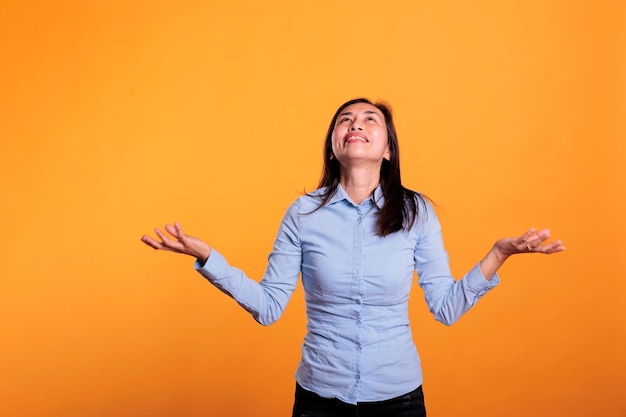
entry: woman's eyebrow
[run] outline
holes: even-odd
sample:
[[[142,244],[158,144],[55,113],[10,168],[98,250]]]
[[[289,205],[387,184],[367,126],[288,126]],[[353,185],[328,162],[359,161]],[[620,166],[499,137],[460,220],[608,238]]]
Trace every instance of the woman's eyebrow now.
[[[368,115],[372,114],[380,117],[382,116],[380,114],[376,112],[371,110],[367,110],[362,113]],[[352,116],[355,114],[351,112],[344,112],[339,115],[338,118],[344,116]]]

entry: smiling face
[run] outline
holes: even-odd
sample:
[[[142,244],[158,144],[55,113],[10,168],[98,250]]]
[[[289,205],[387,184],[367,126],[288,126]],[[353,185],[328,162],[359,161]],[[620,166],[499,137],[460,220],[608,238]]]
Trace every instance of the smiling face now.
[[[334,156],[343,167],[358,162],[368,162],[379,166],[383,159],[390,159],[390,154],[387,130],[384,114],[375,106],[367,103],[356,103],[345,107],[337,117],[332,135],[332,151]]]

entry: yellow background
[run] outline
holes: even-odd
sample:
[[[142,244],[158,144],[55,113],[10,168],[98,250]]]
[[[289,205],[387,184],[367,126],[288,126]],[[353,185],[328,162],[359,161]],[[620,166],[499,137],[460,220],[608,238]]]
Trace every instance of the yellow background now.
[[[496,238],[519,234],[529,226],[548,227],[567,244],[567,252],[549,257],[525,255],[512,258],[501,271],[503,283],[450,329],[433,320],[416,285],[410,307],[414,336],[424,364],[426,403],[431,416],[626,416],[626,286],[622,275],[625,250],[626,8],[624,1],[291,1],[119,1],[5,1],[0,7],[0,159],[2,234],[0,249],[0,416],[286,416],[291,411],[296,363],[305,325],[302,291],[299,287],[282,319],[266,329],[192,270],[193,259],[149,250],[138,238],[167,222],[180,221],[188,232],[202,237],[253,277],[260,279],[281,216],[301,191],[314,189],[320,173],[323,137],[334,110],[344,101],[359,96],[388,100],[394,108],[400,140],[404,184],[430,195],[441,207],[439,213],[454,272],[459,277],[482,257]]]

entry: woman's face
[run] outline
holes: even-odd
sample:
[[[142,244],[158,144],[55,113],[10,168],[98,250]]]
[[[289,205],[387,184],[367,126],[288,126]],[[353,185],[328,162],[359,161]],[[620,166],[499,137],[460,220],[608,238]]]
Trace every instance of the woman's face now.
[[[369,162],[376,164],[382,163],[382,158],[389,159],[390,155],[386,125],[384,116],[378,108],[370,104],[364,103],[355,103],[342,110],[336,121],[332,136],[332,146],[334,157],[344,166],[354,163]]]

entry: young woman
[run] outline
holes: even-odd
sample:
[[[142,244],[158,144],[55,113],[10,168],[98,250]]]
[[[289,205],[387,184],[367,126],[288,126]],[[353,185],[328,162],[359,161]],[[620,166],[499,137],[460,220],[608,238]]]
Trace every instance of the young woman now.
[[[404,187],[401,182],[398,143],[390,107],[361,98],[345,102],[335,113],[326,136],[323,172],[318,189],[297,199],[288,209],[282,221],[262,281],[251,280],[202,240],[185,234],[178,223],[154,230],[159,240],[143,235],[142,241],[153,248],[186,254],[196,258],[195,268],[215,286],[233,298],[261,324],[269,325],[280,317],[301,275],[304,289],[308,322],[299,366],[296,373],[296,390],[293,416],[377,416],[392,417],[425,416],[420,359],[413,341],[408,316],[408,299],[414,270],[434,318],[450,326],[500,281],[496,272],[509,256],[520,253],[555,253],[565,249],[560,241],[545,243],[550,231],[530,229],[520,237],[499,239],[479,263],[458,281],[452,277],[437,218],[432,206],[423,196]]]

